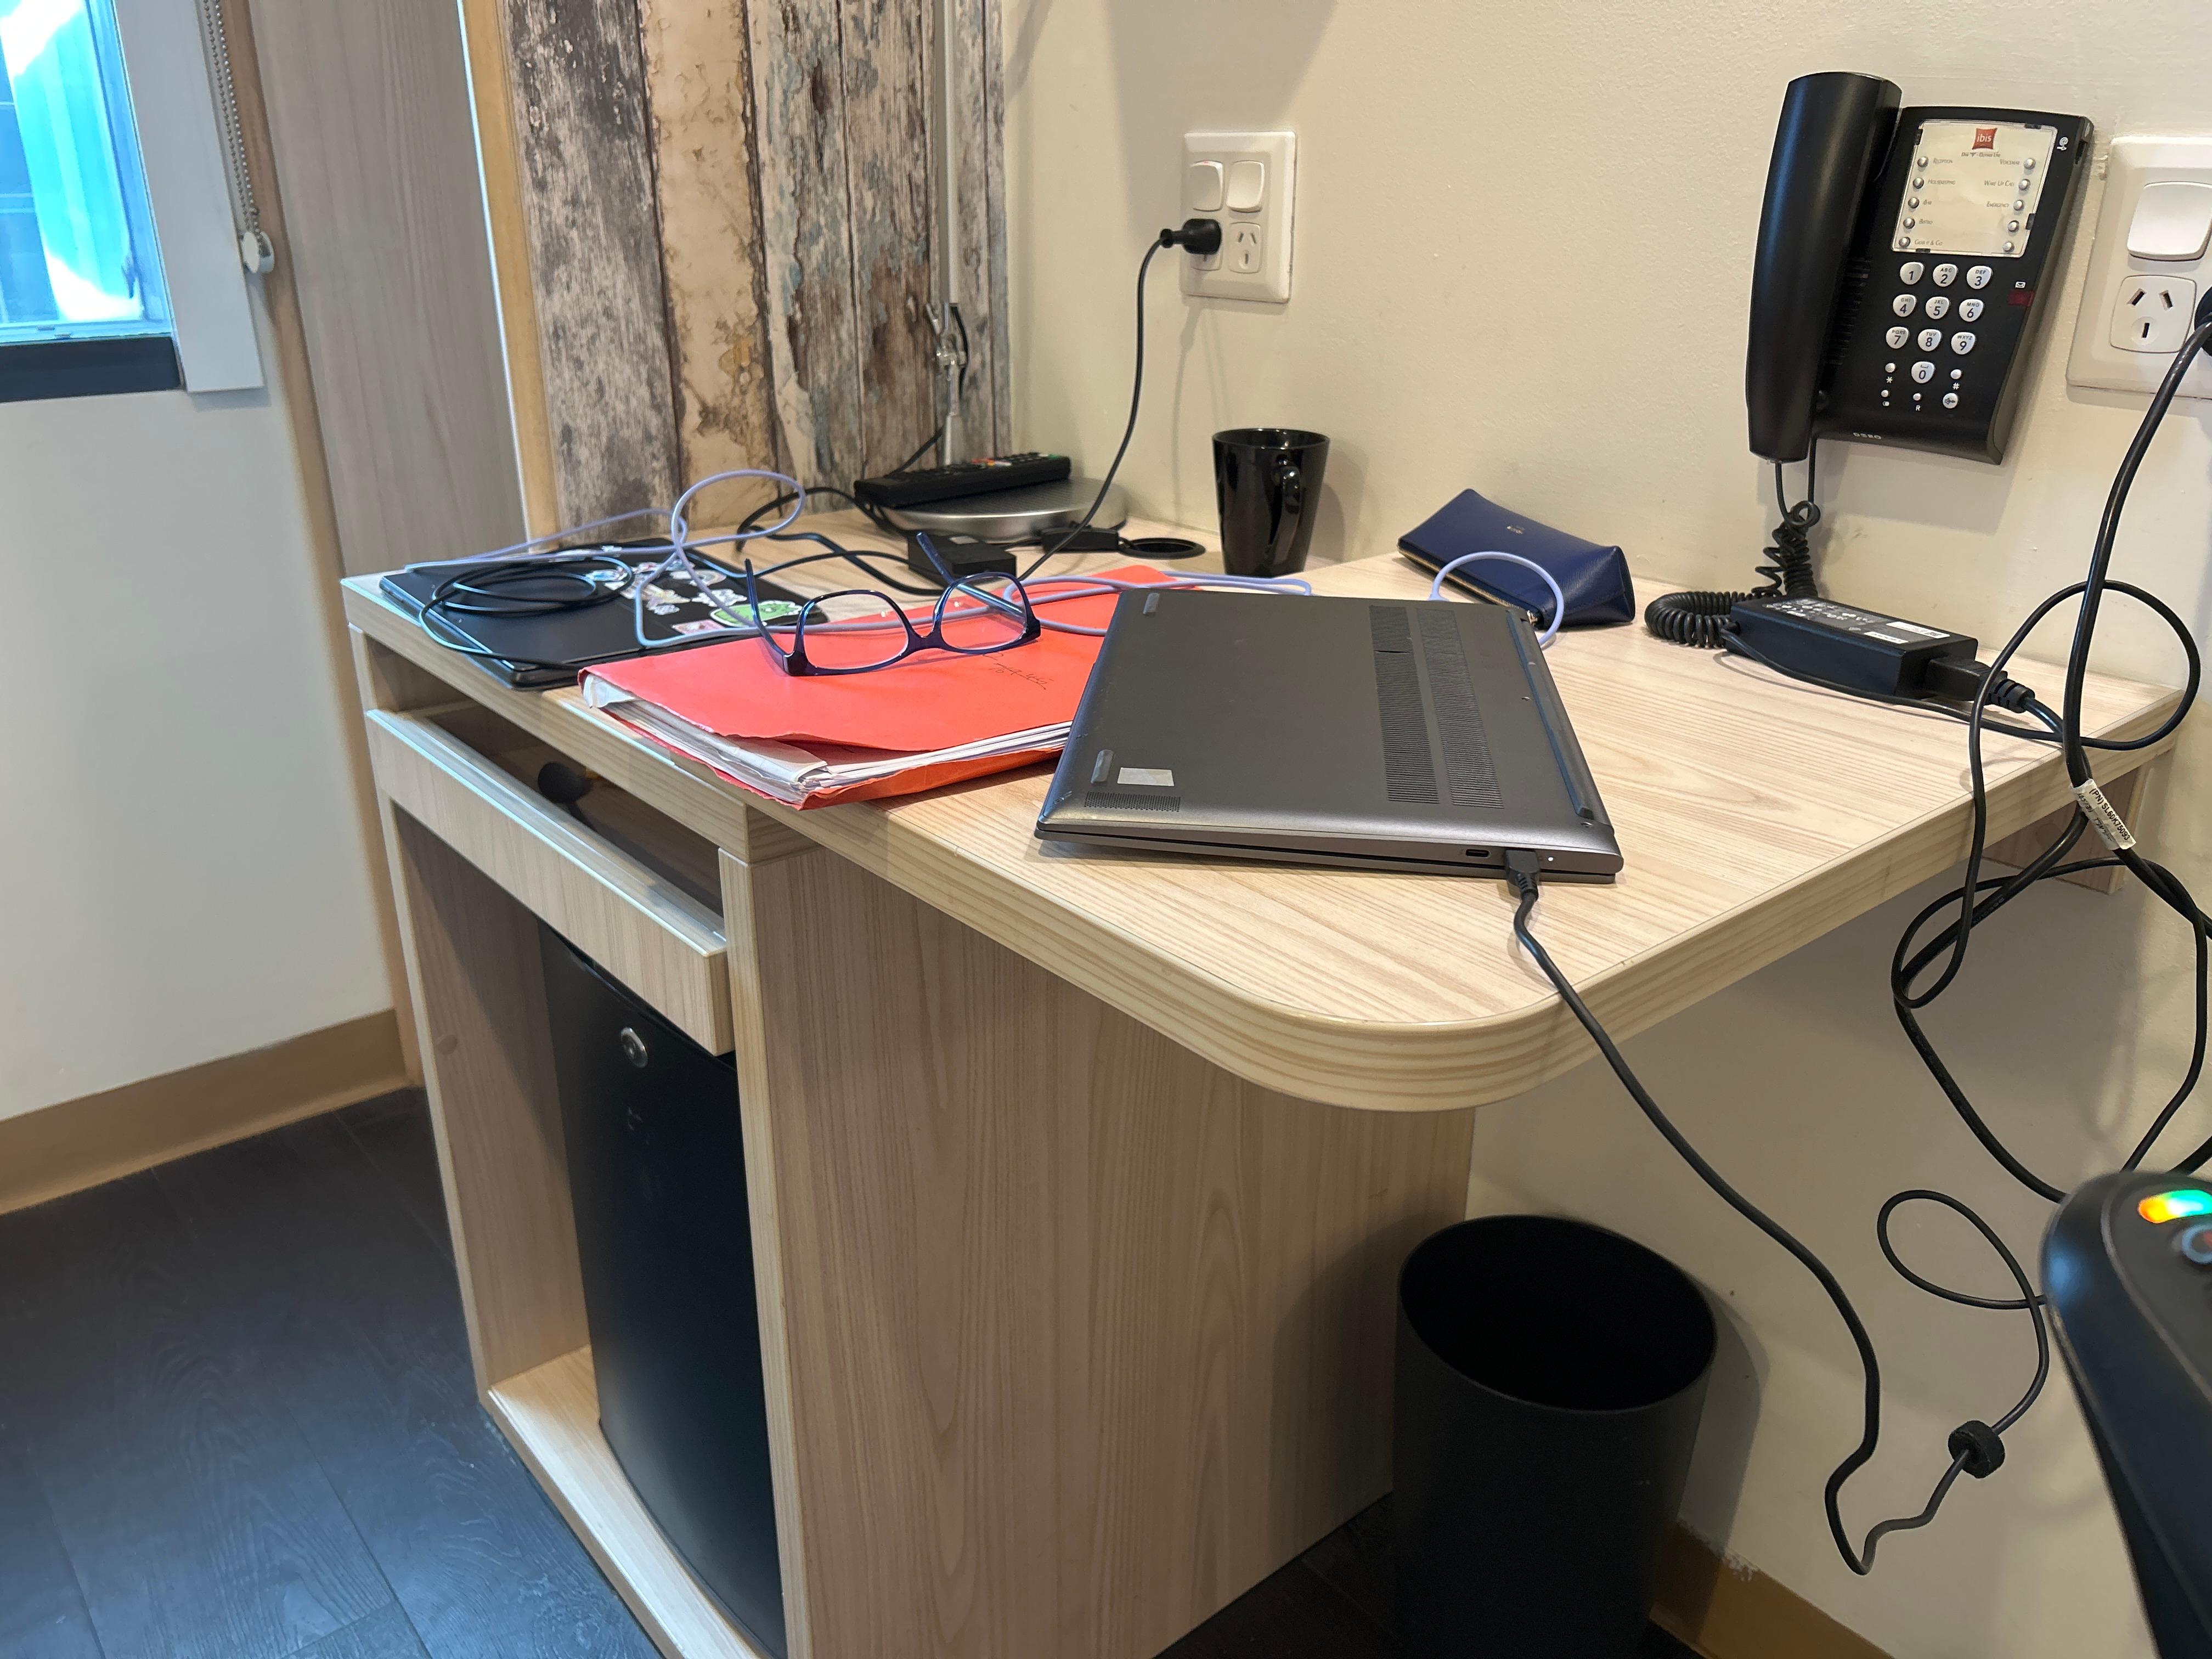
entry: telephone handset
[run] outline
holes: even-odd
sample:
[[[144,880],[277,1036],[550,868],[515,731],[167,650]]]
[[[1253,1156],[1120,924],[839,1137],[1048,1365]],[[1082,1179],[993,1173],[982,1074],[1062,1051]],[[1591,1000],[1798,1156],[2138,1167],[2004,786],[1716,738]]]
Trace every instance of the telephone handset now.
[[[1751,300],[1746,389],[1752,451],[1773,461],[1798,461],[1808,458],[1830,331],[1866,197],[1889,149],[1902,94],[1887,79],[1835,71],[1807,76],[1790,83],[1778,121],[1760,218]]]
[[[1863,439],[2000,462],[2017,406],[2027,349],[2046,311],[2046,283],[2080,195],[2093,127],[2081,116],[2005,109],[1899,107],[1899,88],[1875,76],[1825,72],[1791,82],[1781,112],[1764,202],[1753,285],[1746,385],[1751,448],[1775,462],[1805,459],[1816,435]]]

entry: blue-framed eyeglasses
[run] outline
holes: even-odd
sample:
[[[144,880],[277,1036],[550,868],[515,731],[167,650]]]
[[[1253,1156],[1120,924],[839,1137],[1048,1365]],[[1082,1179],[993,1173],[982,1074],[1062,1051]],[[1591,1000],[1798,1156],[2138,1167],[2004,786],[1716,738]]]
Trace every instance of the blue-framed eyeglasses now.
[[[812,597],[789,614],[764,617],[751,562],[744,564],[748,604],[763,639],[786,672],[793,675],[842,675],[872,672],[928,649],[972,656],[1006,651],[1040,638],[1042,628],[1022,581],[1008,574],[951,580],[951,572],[937,560],[948,585],[933,609],[927,629],[919,628],[893,597],[875,589],[854,588]],[[872,613],[855,615],[837,601],[872,600]],[[918,538],[933,561],[938,556],[925,536]],[[830,607],[848,611],[840,617]]]

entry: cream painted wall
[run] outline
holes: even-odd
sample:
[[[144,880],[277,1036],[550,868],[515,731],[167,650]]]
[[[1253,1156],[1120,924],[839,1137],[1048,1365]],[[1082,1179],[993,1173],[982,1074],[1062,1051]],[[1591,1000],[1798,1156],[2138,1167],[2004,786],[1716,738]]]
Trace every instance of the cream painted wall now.
[[[181,392],[0,404],[1,659],[11,709],[0,744],[8,808],[0,813],[0,1118],[338,1024],[391,1006],[333,676],[311,582],[315,574],[284,410],[271,391],[192,396]]]
[[[1750,254],[1777,105],[1790,76],[1833,67],[1885,73],[1917,100],[2077,109],[2112,133],[2212,131],[2209,26],[2198,0],[2148,0],[2133,9],[2046,0],[1869,0],[1843,9],[1747,0],[1527,6],[1468,0],[1009,0],[1008,162],[1018,440],[1107,456],[1126,411],[1131,277],[1146,235],[1176,214],[1178,138],[1185,130],[1293,127],[1301,143],[1294,298],[1285,309],[1187,301],[1156,271],[1146,413],[1125,475],[1143,509],[1192,522],[1212,518],[1208,434],[1230,423],[1295,422],[1335,436],[1320,556],[1373,554],[1466,485],[1566,528],[1626,545],[1638,566],[1705,586],[1741,586],[1771,518],[1765,480],[1745,449],[1741,382]],[[1481,1118],[1474,1202],[1578,1212],[1645,1239],[1700,1277],[1729,1316],[1686,1519],[1902,1658],[2102,1659],[2149,1652],[2108,1504],[2063,1378],[2013,1437],[2006,1469],[1959,1491],[1933,1531],[1891,1538],[1871,1581],[1853,1579],[1828,1546],[1818,1500],[1828,1468],[1856,1439],[1857,1374],[1845,1336],[1811,1282],[1680,1170],[1607,1074],[1590,1066]],[[2033,1349],[2020,1318],[1950,1309],[1902,1285],[1875,1251],[1873,1212],[1898,1188],[1942,1184],[1981,1206],[2026,1255],[2049,1214],[1978,1154],[1912,1058],[1887,1007],[1886,956],[1917,896],[1895,902],[1628,1046],[1653,1086],[1717,1160],[1837,1265],[1873,1325],[1888,1366],[1888,1437],[1846,1500],[1854,1527],[1919,1506],[1955,1422],[2002,1411],[2027,1376]],[[1930,1028],[2031,1164],[2063,1180],[2111,1165],[2186,1059],[2188,940],[2139,897],[2045,888],[2001,919]],[[1824,471],[1823,577],[1838,596],[2001,637],[2033,600],[2079,575],[2107,482],[2142,404],[2063,385],[2078,268],[2067,282],[2010,459],[2003,468],[1838,444]],[[2203,627],[2212,527],[2212,416],[2185,404],[2143,470],[2120,562]],[[2142,827],[2155,854],[2212,895],[2212,770],[2200,730]],[[2002,1291],[2001,1272],[1940,1219],[1900,1229],[1925,1270]],[[2131,617],[2113,617],[2102,665],[2173,681],[2178,653]]]

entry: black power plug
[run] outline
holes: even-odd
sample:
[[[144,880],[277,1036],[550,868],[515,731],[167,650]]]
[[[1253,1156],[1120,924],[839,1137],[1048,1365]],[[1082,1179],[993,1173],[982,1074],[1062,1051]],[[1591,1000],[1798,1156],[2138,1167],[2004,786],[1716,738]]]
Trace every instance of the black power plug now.
[[[909,532],[907,538],[907,563],[918,574],[948,584],[988,574],[1014,575],[1018,562],[1011,544],[988,541],[969,535],[941,532]]]
[[[1194,217],[1186,221],[1179,229],[1163,228],[1158,234],[1158,246],[1181,247],[1188,252],[1203,258],[1219,252],[1224,235],[1220,223],[1214,219]]]

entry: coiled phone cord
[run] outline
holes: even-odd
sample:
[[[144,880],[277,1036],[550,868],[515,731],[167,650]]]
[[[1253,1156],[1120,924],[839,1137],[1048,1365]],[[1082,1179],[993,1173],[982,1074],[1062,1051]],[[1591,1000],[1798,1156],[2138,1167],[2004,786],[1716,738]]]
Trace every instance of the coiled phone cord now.
[[[1818,436],[1808,450],[1806,496],[1794,506],[1788,505],[1781,462],[1774,463],[1774,483],[1779,519],[1756,573],[1766,585],[1745,592],[1686,590],[1658,596],[1647,605],[1644,618],[1649,631],[1672,642],[1704,649],[1723,649],[1728,642],[1729,615],[1735,603],[1769,597],[1818,598],[1820,593],[1810,549],[1810,533],[1823,517],[1815,500]]]

